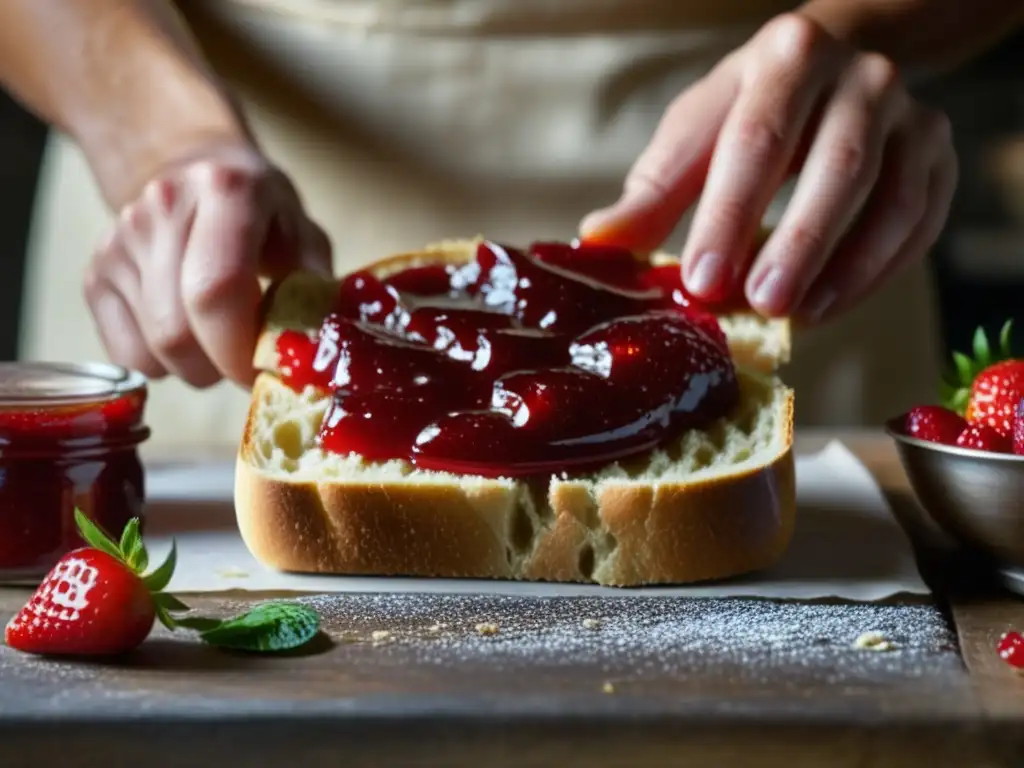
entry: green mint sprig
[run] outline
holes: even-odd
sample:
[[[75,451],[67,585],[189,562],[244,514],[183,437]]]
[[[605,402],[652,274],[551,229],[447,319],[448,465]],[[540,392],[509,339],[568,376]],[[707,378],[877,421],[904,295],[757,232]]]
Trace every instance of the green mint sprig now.
[[[134,517],[126,526],[118,543],[77,508],[74,514],[79,533],[88,545],[104,552],[123,563],[142,580],[151,594],[159,621],[170,630],[186,629],[195,631],[203,642],[221,648],[254,652],[278,652],[296,649],[312,641],[320,631],[320,616],[310,608],[296,603],[274,602],[260,604],[240,616],[224,620],[207,617],[176,614],[189,613],[192,609],[171,593],[165,592],[176,566],[176,546],[174,541],[165,562],[146,574],[149,557],[140,532],[140,520]]]

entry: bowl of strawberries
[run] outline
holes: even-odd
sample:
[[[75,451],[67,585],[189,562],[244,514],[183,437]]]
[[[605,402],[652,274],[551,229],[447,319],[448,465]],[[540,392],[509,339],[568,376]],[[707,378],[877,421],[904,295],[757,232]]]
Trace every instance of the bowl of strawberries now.
[[[903,467],[922,509],[948,534],[969,547],[996,560],[1000,565],[1024,567],[1024,359],[1013,357],[1010,347],[1011,321],[1001,329],[998,346],[994,348],[982,328],[974,334],[972,355],[953,353],[955,372],[942,386],[941,404],[920,405],[889,421],[886,430],[895,441]]]

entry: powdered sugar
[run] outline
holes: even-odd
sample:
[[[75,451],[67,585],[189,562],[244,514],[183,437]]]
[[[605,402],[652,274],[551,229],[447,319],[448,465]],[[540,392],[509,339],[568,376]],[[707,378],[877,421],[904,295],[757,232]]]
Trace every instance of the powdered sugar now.
[[[691,675],[713,667],[730,668],[745,678],[784,668],[852,678],[869,673],[918,676],[960,667],[954,636],[938,609],[931,605],[825,604],[783,603],[770,601],[661,598],[540,598],[384,594],[315,597],[304,600],[320,611],[326,624],[351,644],[370,640],[374,631],[389,630],[392,643],[379,651],[413,658],[416,663],[449,665],[472,664],[593,667],[637,679],[658,676]],[[894,646],[888,653],[870,652],[852,647],[859,636],[866,632],[878,632]],[[480,633],[480,625],[501,627],[496,633]]]
[[[0,702],[19,711],[61,716],[71,713],[210,713],[348,711],[346,707],[381,706],[380,691],[392,693],[386,707],[426,713],[443,703],[447,711],[478,714],[480,697],[487,697],[489,711],[565,714],[590,712],[635,696],[629,707],[661,712],[789,713],[802,717],[850,711],[850,699],[861,699],[861,710],[887,713],[898,698],[903,711],[952,711],[966,706],[967,682],[952,632],[938,609],[930,604],[807,604],[748,599],[696,599],[640,596],[563,598],[418,594],[350,594],[301,598],[321,613],[323,629],[336,643],[327,654],[289,660],[240,657],[205,648],[192,635],[157,629],[153,638],[123,664],[93,664],[33,657],[0,646]],[[856,639],[874,631],[893,644],[887,652],[853,647]],[[236,614],[252,605],[216,602],[216,613]]]

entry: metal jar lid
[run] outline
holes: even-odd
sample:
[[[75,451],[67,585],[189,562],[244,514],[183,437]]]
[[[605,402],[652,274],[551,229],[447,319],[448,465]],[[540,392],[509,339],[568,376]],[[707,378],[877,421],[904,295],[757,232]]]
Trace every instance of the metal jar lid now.
[[[80,404],[113,400],[145,390],[147,382],[143,374],[105,363],[1,362],[0,367],[0,407],[41,407]]]

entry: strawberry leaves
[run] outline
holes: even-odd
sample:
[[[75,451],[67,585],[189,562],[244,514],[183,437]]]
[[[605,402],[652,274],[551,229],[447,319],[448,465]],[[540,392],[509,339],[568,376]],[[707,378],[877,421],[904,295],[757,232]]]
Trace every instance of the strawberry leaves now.
[[[81,536],[88,546],[104,552],[122,562],[126,562],[120,547],[89,518],[76,508],[74,514],[76,525]],[[127,534],[128,525],[124,530]],[[134,530],[138,531],[137,525]]]
[[[147,574],[149,559],[140,531],[140,521],[134,517],[125,527],[120,539],[117,543],[80,511],[75,509],[75,521],[82,538],[91,547],[104,552],[126,565],[144,584],[152,597],[158,620],[170,630],[186,629],[196,631],[203,642],[221,648],[254,652],[277,652],[295,649],[309,642],[320,632],[319,615],[308,607],[293,603],[274,602],[259,604],[244,614],[226,620],[190,615],[192,609],[172,594],[163,591],[170,583],[177,561],[177,551],[174,541],[164,562]]]
[[[969,403],[971,387],[978,375],[996,363],[1013,358],[1010,345],[1011,338],[1012,320],[1007,320],[1001,328],[998,339],[998,348],[994,350],[983,327],[977,327],[972,340],[972,357],[955,350],[952,355],[954,368],[953,375],[940,383],[940,400],[945,407],[963,416]]]
[[[143,544],[140,532],[140,523],[138,518],[132,518],[124,528],[120,542],[120,550],[124,557],[125,561],[134,572],[141,573],[148,567],[148,554]]]

